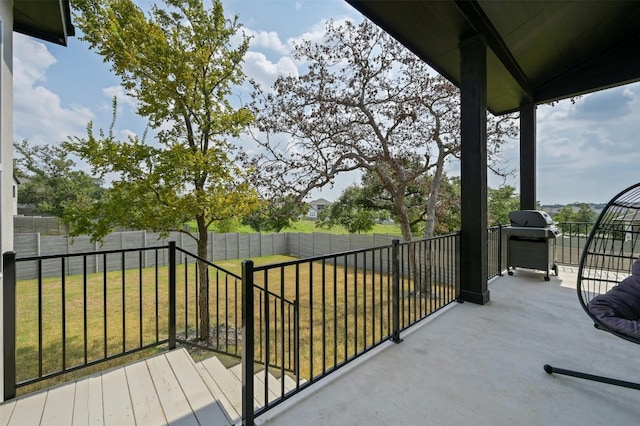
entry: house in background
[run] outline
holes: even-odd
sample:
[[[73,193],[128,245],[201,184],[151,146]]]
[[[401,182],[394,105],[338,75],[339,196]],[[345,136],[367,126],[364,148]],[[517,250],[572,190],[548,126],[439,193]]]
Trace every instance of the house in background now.
[[[13,166],[13,32],[15,31],[38,39],[65,46],[67,45],[67,36],[74,36],[74,28],[72,24],[69,4],[69,0],[42,0],[38,1],[16,0],[0,0],[0,44],[1,48],[0,85],[0,247],[2,254],[13,249],[13,218],[17,208],[17,195],[16,182],[12,174]],[[2,286],[2,268],[0,272],[0,286]]]
[[[320,212],[328,207],[332,203],[324,198],[319,198],[308,203],[309,209],[306,215],[306,219],[312,220],[316,220]]]

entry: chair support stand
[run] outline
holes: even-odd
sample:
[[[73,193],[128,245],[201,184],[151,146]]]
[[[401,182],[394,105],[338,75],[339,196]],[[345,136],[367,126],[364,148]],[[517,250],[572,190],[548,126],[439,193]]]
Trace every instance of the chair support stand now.
[[[584,373],[572,370],[561,369],[548,365],[544,365],[544,370],[549,374],[553,373],[563,375],[594,381],[617,386],[624,387],[637,390],[640,390],[640,384],[638,383],[624,381],[611,378]]]

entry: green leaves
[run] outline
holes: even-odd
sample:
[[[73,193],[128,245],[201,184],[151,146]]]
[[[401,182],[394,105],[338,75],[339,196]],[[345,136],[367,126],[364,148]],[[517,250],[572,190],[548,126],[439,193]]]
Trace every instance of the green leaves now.
[[[30,145],[26,139],[13,144],[17,155],[15,159],[16,176],[23,178],[18,193],[18,202],[22,204],[31,204],[35,206],[34,212],[48,214],[62,218],[73,205],[86,205],[101,197],[103,190],[101,186],[102,180],[93,178],[84,172],[75,169],[76,164],[70,157],[70,151],[63,146],[47,145]]]
[[[154,141],[133,137],[117,139],[113,131],[117,106],[114,99],[114,120],[108,132],[100,130],[97,135],[89,123],[86,138],[76,138],[67,142],[66,147],[90,164],[94,173],[112,178],[112,185],[106,197],[97,203],[74,210],[69,220],[74,224],[73,232],[89,232],[99,240],[115,226],[122,225],[164,232],[183,229],[182,224],[189,220],[196,220],[199,228],[194,238],[206,242],[208,227],[213,223],[244,215],[256,208],[258,197],[248,184],[244,170],[235,163],[235,149],[228,139],[236,137],[254,118],[248,110],[233,108],[228,99],[232,88],[244,80],[241,64],[249,43],[245,36],[237,46],[230,41],[240,28],[237,19],[225,19],[221,2],[214,0],[211,9],[206,9],[202,0],[164,0],[164,9],[155,5],[147,16],[130,0],[82,0],[75,3],[77,14],[75,22],[83,34],[82,38],[109,63],[123,85],[138,102],[138,113],[149,120],[150,127],[156,131]]]

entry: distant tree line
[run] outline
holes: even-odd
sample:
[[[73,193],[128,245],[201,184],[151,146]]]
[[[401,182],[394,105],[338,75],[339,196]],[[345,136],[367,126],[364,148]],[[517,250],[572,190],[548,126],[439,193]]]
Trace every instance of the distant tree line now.
[[[589,223],[594,223],[598,215],[588,203],[576,202],[575,203],[563,206],[560,211],[553,215],[554,222],[568,222]]]

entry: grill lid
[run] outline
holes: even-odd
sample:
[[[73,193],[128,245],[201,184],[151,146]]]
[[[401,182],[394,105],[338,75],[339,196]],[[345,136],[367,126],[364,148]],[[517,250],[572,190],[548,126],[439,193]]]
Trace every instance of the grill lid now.
[[[508,214],[512,226],[525,227],[547,228],[555,225],[552,219],[546,211],[538,210],[522,210],[518,211],[513,211]]]
[[[503,232],[510,237],[528,238],[541,239],[547,239],[558,238],[562,234],[559,228],[554,225],[547,228],[522,227],[510,226],[503,228]]]

